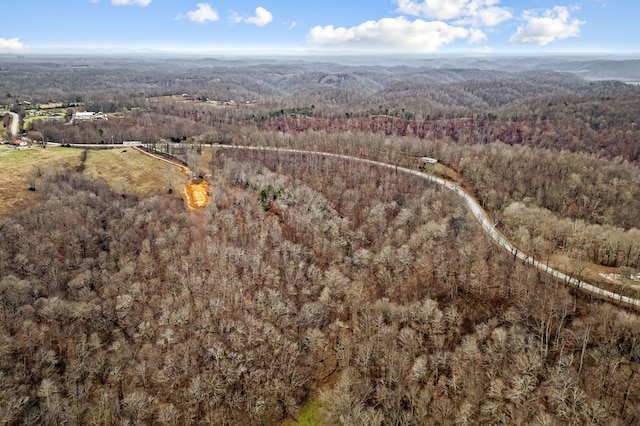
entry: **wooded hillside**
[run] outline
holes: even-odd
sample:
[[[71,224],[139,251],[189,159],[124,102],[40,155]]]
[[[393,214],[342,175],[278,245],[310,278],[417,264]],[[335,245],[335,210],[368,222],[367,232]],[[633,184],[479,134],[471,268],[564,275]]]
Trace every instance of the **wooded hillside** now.
[[[633,423],[637,415],[638,317],[604,303],[586,300],[495,249],[453,195],[415,178],[398,179],[392,171],[316,157],[297,158],[239,153],[218,154],[211,165],[215,181],[212,205],[198,214],[185,213],[181,200],[165,196],[137,199],[113,194],[107,187],[70,172],[47,177],[45,202],[3,222],[0,264],[2,274],[2,417],[8,423],[148,423],[273,424],[292,416],[321,387],[327,424],[455,423]]]
[[[491,242],[456,194],[426,180],[360,162],[317,155],[215,148],[215,144],[284,147],[344,154],[417,169],[454,181],[475,197],[501,232],[524,252],[623,294],[639,298],[636,276],[640,267],[640,132],[634,112],[640,102],[639,88],[616,81],[586,81],[569,72],[549,71],[544,59],[526,66],[511,58],[500,70],[476,60],[459,67],[411,62],[408,66],[371,64],[227,62],[211,59],[198,61],[111,59],[18,59],[1,62],[0,91],[24,119],[29,113],[17,100],[67,102],[62,118],[30,121],[25,130],[40,132],[45,140],[58,143],[142,141],[166,155],[176,155],[210,186],[211,202],[203,209],[188,212],[171,176],[152,192],[122,191],[109,185],[81,159],[81,167],[52,166],[39,170],[34,196],[41,200],[16,213],[0,217],[0,422],[8,424],[167,424],[274,425],[296,420],[302,407],[311,405],[326,425],[451,424],[586,424],[631,425],[640,422],[640,319],[635,311],[579,292],[520,262]],[[108,112],[108,120],[73,122],[73,111],[80,109]],[[561,62],[571,71],[585,63]],[[439,160],[433,165],[420,160],[425,156]],[[590,63],[597,75],[601,62]]]

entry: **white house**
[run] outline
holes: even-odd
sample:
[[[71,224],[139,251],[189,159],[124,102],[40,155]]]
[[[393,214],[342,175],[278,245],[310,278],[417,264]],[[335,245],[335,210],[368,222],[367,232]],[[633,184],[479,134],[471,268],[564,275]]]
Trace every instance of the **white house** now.
[[[74,115],[74,119],[79,120],[88,120],[94,117],[95,113],[93,112],[84,111],[84,112],[77,111]]]

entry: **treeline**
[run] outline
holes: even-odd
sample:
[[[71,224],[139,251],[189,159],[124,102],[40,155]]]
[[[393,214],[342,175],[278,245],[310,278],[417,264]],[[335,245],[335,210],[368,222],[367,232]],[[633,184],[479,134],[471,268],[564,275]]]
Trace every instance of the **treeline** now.
[[[503,210],[500,220],[501,229],[517,244],[527,248],[534,256],[543,259],[547,259],[553,254],[560,251],[568,254],[570,258],[579,261],[613,267],[624,267],[640,269],[640,230],[636,228],[626,230],[617,226],[593,224],[580,219],[563,218],[547,209],[520,202],[514,202]]]
[[[529,246],[539,236],[538,242],[555,250],[561,249],[573,253],[577,258],[608,266],[627,266],[640,268],[640,241],[639,237],[640,223],[636,213],[640,208],[640,169],[636,163],[630,163],[621,159],[608,160],[583,153],[558,152],[554,150],[511,147],[499,143],[473,148],[457,163],[462,173],[470,182],[483,206],[493,213],[511,238],[525,240]]]
[[[423,140],[413,137],[391,137],[371,132],[354,133],[346,132],[309,131],[301,133],[265,132],[249,127],[234,130],[224,128],[202,135],[202,141],[213,141],[226,136],[231,144],[291,147],[310,150],[341,153],[416,168],[420,166],[420,157],[425,156],[435,157],[453,169],[461,173],[464,185],[475,194],[483,207],[497,214],[514,201],[524,201],[550,210],[560,215],[593,223],[610,225],[626,228],[640,228],[640,221],[635,213],[640,207],[640,171],[637,165],[619,158],[607,159],[597,155],[509,145],[498,142],[482,145],[451,144],[441,140]]]
[[[41,133],[46,140],[59,143],[82,144],[108,144],[113,142],[117,143],[127,140],[135,140],[147,143],[157,143],[161,139],[177,141],[183,141],[189,138],[206,132],[208,127],[183,118],[168,116],[159,116],[155,114],[139,111],[128,112],[122,117],[112,117],[107,120],[78,121],[71,125],[57,121],[34,120],[26,128],[30,131],[34,130]]]
[[[507,144],[576,152],[586,152],[608,158],[621,157],[633,162],[640,159],[640,129],[632,113],[640,107],[640,96],[634,95],[608,97],[552,96],[543,101],[533,100],[521,101],[500,109],[480,109],[476,110],[436,107],[424,115],[422,119],[417,119],[415,110],[401,105],[383,104],[375,108],[349,109],[320,107],[311,103],[295,108],[274,104],[232,108],[213,108],[204,104],[192,103],[152,106],[158,119],[163,116],[178,117],[203,125],[218,127],[243,125],[256,126],[261,130],[300,133],[311,131],[344,132],[374,132],[388,136],[415,137],[426,140],[435,139],[457,144],[472,145],[499,142]]]
[[[626,116],[618,117],[611,110],[605,113],[591,112],[573,116],[566,114],[541,119],[537,114],[511,112],[507,114],[481,113],[443,113],[425,120],[412,120],[388,115],[389,111],[371,111],[356,115],[347,114],[341,117],[323,118],[317,108],[261,109],[252,107],[226,108],[217,109],[206,105],[190,104],[157,105],[149,111],[128,111],[126,120],[113,120],[110,124],[82,123],[75,127],[66,126],[62,123],[38,121],[31,123],[29,130],[39,130],[51,141],[72,140],[84,140],[88,143],[100,143],[99,127],[111,135],[152,142],[152,138],[190,137],[211,131],[234,133],[243,132],[242,128],[291,133],[300,133],[324,131],[331,133],[352,132],[377,133],[387,136],[409,137],[427,140],[436,140],[462,145],[485,145],[498,142],[504,144],[593,154],[606,158],[621,157],[629,161],[637,161],[640,157],[640,130],[634,121],[627,121]],[[638,104],[639,98],[618,100],[630,108]],[[390,111],[404,117],[411,113],[403,111]]]
[[[578,258],[609,266],[638,267],[637,251],[639,247],[636,236],[640,225],[640,220],[635,212],[640,210],[640,171],[636,164],[619,159],[610,160],[589,154],[508,145],[501,143],[482,145],[464,145],[406,137],[402,138],[370,133],[330,133],[323,131],[313,131],[286,134],[245,129],[243,133],[234,133],[232,140],[241,145],[278,146],[339,153],[377,160],[412,168],[420,167],[420,156],[433,156],[460,173],[463,185],[476,196],[479,202],[495,219],[498,225],[512,240],[526,242],[524,249],[546,253],[568,252]],[[507,209],[514,203],[525,204],[531,211],[548,212],[528,220],[519,219],[515,222],[507,220]],[[218,141],[223,135],[218,132],[204,135],[203,140]]]
[[[321,157],[221,150],[212,159],[212,204],[197,214],[186,213],[181,199],[166,195],[141,198],[116,194],[101,182],[91,182],[74,172],[52,172],[43,177],[43,202],[2,221],[0,244],[0,352],[3,379],[0,383],[0,418],[7,424],[108,424],[118,422],[174,424],[277,424],[295,414],[316,391],[320,393],[325,421],[330,424],[510,423],[514,424],[579,423],[633,424],[637,419],[640,324],[637,316],[602,302],[588,300],[496,249],[455,195],[432,183],[359,163]]]

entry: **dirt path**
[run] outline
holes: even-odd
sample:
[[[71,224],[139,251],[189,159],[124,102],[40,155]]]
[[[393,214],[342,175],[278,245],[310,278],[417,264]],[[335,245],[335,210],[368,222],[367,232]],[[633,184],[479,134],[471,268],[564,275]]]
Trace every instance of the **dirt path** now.
[[[209,183],[201,179],[196,180],[192,180],[193,173],[188,167],[147,151],[138,147],[132,147],[143,154],[164,162],[168,163],[181,169],[182,173],[186,176],[188,183],[183,184],[181,190],[181,194],[188,210],[196,210],[201,209],[207,206],[211,200]]]
[[[139,147],[133,146],[132,148],[138,151],[143,154],[164,162],[168,163],[177,167],[179,167],[186,176],[191,177],[192,174],[191,170],[187,167],[174,161],[169,160],[163,157],[149,152]]]

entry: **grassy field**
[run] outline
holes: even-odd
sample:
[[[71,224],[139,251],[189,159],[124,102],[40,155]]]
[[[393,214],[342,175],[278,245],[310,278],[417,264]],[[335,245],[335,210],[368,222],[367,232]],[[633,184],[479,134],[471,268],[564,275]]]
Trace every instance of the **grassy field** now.
[[[28,128],[29,124],[30,124],[35,121],[39,120],[44,121],[46,117],[42,116],[32,116],[25,118],[23,121],[23,126],[25,129]]]
[[[59,109],[63,107],[63,104],[60,102],[55,102],[53,103],[47,103],[41,104],[39,105],[39,109]]]
[[[60,148],[35,148],[16,150],[7,146],[0,146],[0,192],[0,215],[5,215],[38,201],[40,194],[36,191],[29,191],[30,184],[29,179],[30,175],[39,167],[42,173],[49,167],[59,165],[63,167],[77,167],[80,163],[80,151]]]
[[[154,193],[166,193],[170,188],[178,194],[186,179],[180,168],[145,155],[136,149],[94,150],[88,151],[83,174],[92,179],[104,179],[115,192],[140,195]],[[40,200],[39,185],[39,178],[35,180],[37,191],[30,191],[31,176],[37,174],[38,168],[42,174],[49,168],[61,167],[75,169],[80,166],[82,150],[77,149],[49,147],[45,149],[38,147],[20,150],[15,150],[7,146],[0,146],[0,216],[10,214]]]
[[[104,179],[114,191],[122,193],[141,195],[153,193],[167,193],[169,189],[179,191],[181,187],[186,181],[186,176],[181,172],[180,168],[166,162],[160,161],[144,154],[140,151],[132,148],[125,148],[121,149],[99,150],[89,150],[86,160],[84,174],[93,179]]]

